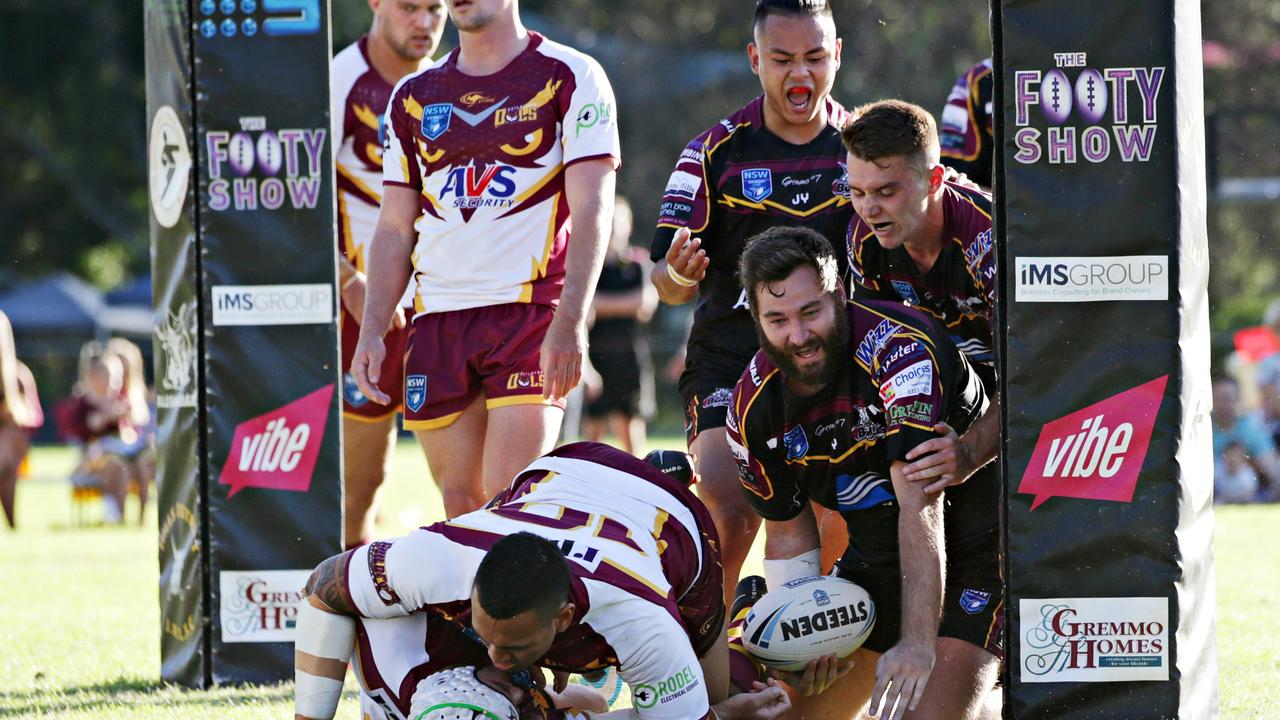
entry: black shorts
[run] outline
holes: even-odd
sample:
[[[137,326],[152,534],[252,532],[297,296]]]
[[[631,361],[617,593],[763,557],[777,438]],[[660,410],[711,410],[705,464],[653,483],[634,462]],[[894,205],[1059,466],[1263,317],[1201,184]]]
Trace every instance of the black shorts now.
[[[589,357],[592,365],[601,376],[602,390],[600,395],[586,403],[584,410],[587,418],[602,419],[615,412],[634,417],[651,418],[654,407],[652,369],[635,347],[610,348],[598,348],[594,345],[589,347]]]
[[[990,562],[948,563],[939,636],[959,639],[986,650],[1002,661],[1004,657],[1004,595],[998,560],[998,534],[982,543],[983,547],[974,547],[968,557],[990,557]],[[873,567],[859,561],[850,551],[837,564],[836,576],[854,582],[866,589],[875,603],[876,616],[875,627],[863,646],[877,653],[888,651],[899,639],[902,614],[900,574],[898,568]]]
[[[729,357],[713,358],[703,354],[691,352],[686,361],[686,368],[679,379],[678,390],[682,398],[686,419],[686,439],[690,446],[699,434],[704,431],[725,426],[727,413],[732,401],[732,392],[750,361],[750,356],[739,364]]]

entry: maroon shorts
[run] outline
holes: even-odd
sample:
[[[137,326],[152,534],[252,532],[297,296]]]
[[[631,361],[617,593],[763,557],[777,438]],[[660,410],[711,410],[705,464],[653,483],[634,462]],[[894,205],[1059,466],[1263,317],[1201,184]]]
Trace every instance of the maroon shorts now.
[[[412,430],[442,429],[454,422],[479,394],[483,394],[487,408],[524,404],[540,404],[564,407],[563,401],[544,400],[540,354],[541,346],[555,311],[552,307],[523,302],[421,315],[413,321],[404,366],[404,428]]]
[[[389,405],[382,405],[371,400],[362,393],[349,370],[359,336],[360,328],[358,321],[343,308],[340,317],[343,382],[343,417],[357,420],[374,421],[385,419],[400,410],[400,401],[403,391],[403,364],[409,329],[407,325],[401,329],[392,328],[384,337],[386,355],[382,364],[378,389],[392,399]]]

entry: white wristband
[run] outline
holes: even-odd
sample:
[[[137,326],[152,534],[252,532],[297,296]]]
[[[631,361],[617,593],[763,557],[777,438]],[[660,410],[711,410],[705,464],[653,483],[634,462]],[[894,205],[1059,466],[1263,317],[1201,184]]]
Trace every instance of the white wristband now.
[[[354,647],[356,623],[351,617],[328,612],[315,607],[308,600],[304,600],[299,607],[295,629],[295,651],[313,656],[322,660],[330,660],[345,663],[350,660]],[[327,719],[335,716],[343,685],[343,680],[316,675],[295,667],[295,713],[306,718]]]
[[[685,277],[668,264],[666,267],[667,273],[672,280],[679,285],[686,287],[693,287],[698,285],[698,281]]]
[[[767,586],[771,590],[778,588],[790,581],[800,578],[821,575],[821,553],[819,549],[815,549],[791,558],[785,559],[764,559],[763,564]]]

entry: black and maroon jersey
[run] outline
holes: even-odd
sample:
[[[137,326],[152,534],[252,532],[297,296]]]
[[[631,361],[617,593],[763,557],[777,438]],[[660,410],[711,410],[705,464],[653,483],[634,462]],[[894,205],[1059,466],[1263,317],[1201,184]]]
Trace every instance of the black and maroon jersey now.
[[[614,665],[633,688],[651,686],[654,703],[639,710],[641,720],[685,720],[711,717],[699,659],[718,640],[724,621],[721,565],[715,528],[704,506],[686,486],[639,459],[600,443],[577,443],[561,447],[533,462],[486,508],[419,529],[391,542],[378,542],[353,550],[345,584],[366,634],[380,633],[378,619],[386,619],[390,628],[419,627],[428,637],[415,636],[409,644],[390,642],[382,657],[405,656],[393,664],[405,670],[458,662],[453,651],[432,641],[433,617],[445,618],[456,625],[440,631],[450,643],[459,633],[472,639],[470,598],[476,570],[488,549],[500,538],[525,530],[553,541],[564,554],[571,572],[570,598],[575,608],[572,625],[559,635],[538,664],[549,669],[584,672]],[[363,685],[371,695],[377,691],[403,705],[403,681],[380,669],[381,682]],[[377,647],[371,647],[365,667],[383,667]]]
[[[678,228],[688,228],[701,242],[711,262],[700,287],[688,349],[691,360],[701,355],[720,356],[733,363],[735,377],[758,348],[755,328],[748,311],[746,295],[737,281],[737,263],[747,239],[773,226],[802,225],[825,235],[835,249],[841,248],[851,216],[845,154],[839,132],[849,115],[835,100],[827,99],[828,124],[816,138],[803,146],[787,143],[763,126],[763,97],[759,97],[693,139],[681,152],[665,190],[651,251],[654,262],[664,259]]]
[[[988,188],[992,188],[993,170],[993,127],[992,123],[993,75],[992,59],[987,58],[965,72],[957,81],[949,95],[938,126],[940,139],[942,162],[969,176],[974,181]]]
[[[890,475],[891,463],[904,460],[909,449],[937,436],[932,425],[943,420],[962,434],[988,406],[981,379],[937,324],[921,313],[896,303],[850,301],[846,306],[849,335],[847,358],[836,380],[814,396],[799,396],[788,390],[780,371],[763,350],[757,354],[736,386],[728,423],[728,443],[737,460],[747,498],[763,518],[782,522],[795,517],[811,500],[841,513],[848,525],[850,553],[869,566],[898,567],[898,505]],[[999,488],[993,473],[984,473],[945,491],[945,521],[948,551],[996,531]]]
[[[979,372],[992,393],[995,388],[993,341],[994,308],[996,295],[996,267],[991,217],[991,197],[986,193],[946,182],[943,197],[944,219],[942,250],[928,272],[921,272],[904,247],[891,250],[883,249],[869,226],[855,215],[849,230],[849,262],[855,298],[902,301],[929,313],[944,324],[951,338]]]

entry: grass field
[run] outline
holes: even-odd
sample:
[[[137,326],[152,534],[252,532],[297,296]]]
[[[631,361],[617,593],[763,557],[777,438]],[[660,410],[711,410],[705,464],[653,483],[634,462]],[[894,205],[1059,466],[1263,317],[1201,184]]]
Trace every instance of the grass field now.
[[[189,718],[274,719],[292,717],[291,686],[221,688],[210,691],[192,691],[160,684],[157,536],[155,509],[151,507],[143,527],[77,528],[66,481],[75,457],[65,449],[36,449],[32,461],[32,476],[18,485],[19,532],[0,529],[0,717],[117,718]],[[1280,606],[1280,506],[1223,508],[1217,514],[1218,647],[1223,718],[1280,718]],[[387,489],[380,531],[395,536],[440,514],[439,501],[416,444],[401,444],[397,449],[395,474]],[[351,720],[358,716],[354,692],[347,692],[338,717]],[[100,511],[93,506],[85,514],[95,519]],[[135,518],[136,507],[130,504],[128,518]],[[748,566],[758,566],[758,553]]]

